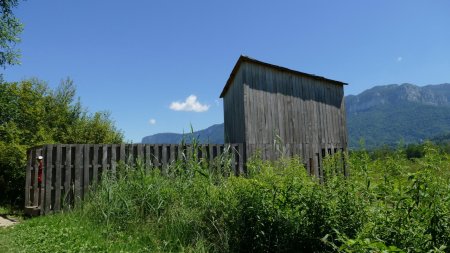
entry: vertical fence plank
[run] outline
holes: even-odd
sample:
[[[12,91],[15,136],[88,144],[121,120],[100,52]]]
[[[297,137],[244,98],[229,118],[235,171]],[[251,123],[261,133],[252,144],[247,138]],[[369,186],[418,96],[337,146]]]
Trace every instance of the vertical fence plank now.
[[[125,150],[126,148],[125,144],[121,144],[120,147],[120,161],[123,161],[121,162],[126,163],[126,155]]]
[[[46,164],[44,163],[46,160],[47,148],[45,145],[42,149],[41,154],[44,158],[42,162],[43,164],[41,179],[42,181],[39,188],[39,203],[41,214],[45,214],[44,210],[45,200],[45,196],[46,178],[46,169],[47,171]]]
[[[220,156],[222,153],[222,148],[221,150],[222,145],[216,145],[217,152],[217,156]],[[226,147],[224,146],[223,146],[224,148]]]
[[[151,164],[151,160],[150,145],[146,144],[148,145],[145,145],[145,169],[147,172],[150,168]]]
[[[107,158],[108,153],[108,149],[107,145],[102,145],[102,173],[108,172],[107,171],[107,166],[108,156]]]
[[[144,160],[144,146],[141,144],[137,144],[137,153],[136,160],[140,160],[142,163]]]
[[[210,168],[213,164],[214,158],[213,145],[209,144],[211,145],[208,145],[208,150],[209,164]]]
[[[39,193],[41,186],[38,181],[38,169],[39,165],[37,161],[38,156],[42,155],[42,148],[40,148],[33,151],[32,155],[33,155],[32,159],[33,169],[34,169],[33,174],[34,181],[33,194],[33,206],[39,206],[40,204],[39,199],[40,195]]]
[[[73,193],[72,190],[72,147],[71,145],[67,145],[66,150],[65,172],[64,196],[64,200],[63,204],[65,209],[67,203],[67,208],[70,208],[72,199],[71,197]]]
[[[61,187],[62,181],[61,183],[62,163],[62,146],[63,145],[60,144],[56,145],[56,149],[55,172],[55,184],[54,188],[55,192],[55,200],[53,211],[59,211],[61,207]]]
[[[47,170],[45,162],[46,160],[47,148],[45,145],[42,149],[42,157],[44,157],[44,158],[42,162],[43,163],[42,168],[41,182],[39,192],[39,202],[40,210],[41,214],[45,214],[45,197],[46,179],[46,174],[45,174]]]
[[[84,147],[83,164],[83,184],[82,182],[83,188],[82,199],[84,199],[86,195],[87,196],[89,189],[90,180],[89,179],[90,173],[89,169],[90,161],[90,145],[86,145],[85,143]]]
[[[136,154],[134,152],[134,144],[130,144],[128,145],[127,146],[128,150],[128,154],[127,161],[132,168],[135,164]]]
[[[83,166],[82,162],[83,156],[83,145],[77,144],[75,147],[75,159],[74,164],[75,168],[74,170],[75,174],[74,183],[74,203],[76,207],[79,203],[81,199],[82,195],[82,172]]]
[[[47,214],[49,213],[51,209],[53,204],[51,200],[52,200],[51,196],[52,192],[53,180],[53,150],[53,145],[47,145],[46,153],[46,157],[45,178],[45,196],[44,209],[44,213]]]
[[[200,154],[199,158],[203,160],[201,161],[207,161],[207,156],[206,152],[207,148],[206,150],[206,145],[203,145],[203,144],[199,147],[200,149],[201,156]]]
[[[174,163],[176,159],[175,154],[175,147],[174,145],[170,145],[170,158],[169,163],[172,164]]]
[[[158,145],[154,145],[154,161],[155,167],[159,168],[160,167],[159,154],[159,145],[157,144]]]
[[[92,184],[94,188],[95,190],[95,188],[98,183],[99,177],[98,177],[99,159],[98,155],[99,151],[99,145],[95,144],[94,146],[93,144],[93,150],[92,167],[93,174],[92,179]]]
[[[27,152],[27,159],[26,176],[25,195],[25,207],[30,205],[30,192],[32,188],[31,185],[32,167],[33,153],[32,149],[29,149]],[[35,184],[36,186],[36,181]]]
[[[111,172],[114,176],[116,174],[117,162],[117,148],[118,146],[114,144],[112,145],[111,146]]]
[[[183,145],[178,145],[178,160],[182,161],[183,160],[184,152]]]
[[[163,145],[162,148],[162,173],[165,175],[167,175],[168,156],[167,154],[168,152],[167,145]]]

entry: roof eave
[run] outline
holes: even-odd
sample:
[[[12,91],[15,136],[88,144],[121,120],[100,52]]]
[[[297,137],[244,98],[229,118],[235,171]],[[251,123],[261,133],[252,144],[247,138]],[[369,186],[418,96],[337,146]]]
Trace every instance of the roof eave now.
[[[330,82],[334,83],[338,85],[348,85],[348,83],[341,82],[336,80],[330,79],[324,77],[306,73],[290,69],[276,65],[260,61],[243,55],[241,55],[235,65],[227,81],[225,86],[222,91],[219,98],[223,98],[227,92],[230,87],[233,80],[239,68],[243,61],[253,62],[254,63],[265,66],[280,70],[281,71],[287,72],[295,74],[312,78],[317,80],[321,80]]]

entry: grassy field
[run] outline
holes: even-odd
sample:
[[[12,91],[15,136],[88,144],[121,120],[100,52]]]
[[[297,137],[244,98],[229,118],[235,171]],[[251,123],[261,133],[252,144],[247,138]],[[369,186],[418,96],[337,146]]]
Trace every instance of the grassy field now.
[[[140,164],[134,167],[122,166],[117,176],[104,175],[102,183],[83,205],[70,212],[27,220],[12,228],[0,229],[0,252],[449,252],[450,238],[450,160],[448,155],[440,153],[435,147],[428,145],[422,158],[409,160],[401,149],[377,159],[371,159],[365,151],[353,152],[346,160],[351,174],[349,178],[342,177],[342,156],[329,157],[324,163],[325,183],[319,184],[316,178],[308,176],[299,159],[285,159],[272,163],[254,159],[248,163],[248,177],[233,177],[225,165],[209,171],[204,163],[194,159],[187,164],[175,164],[171,166],[168,175],[163,175],[157,170],[146,170]]]

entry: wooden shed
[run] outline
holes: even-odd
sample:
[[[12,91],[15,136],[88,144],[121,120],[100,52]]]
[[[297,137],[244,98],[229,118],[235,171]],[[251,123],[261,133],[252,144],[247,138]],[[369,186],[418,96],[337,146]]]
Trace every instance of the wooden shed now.
[[[326,155],[346,150],[347,144],[346,115],[344,105],[344,94],[343,87],[346,83],[289,69],[260,61],[244,56],[240,56],[232,71],[220,96],[223,100],[224,104],[225,143],[244,143],[245,147],[246,157],[251,157],[258,149],[263,159],[276,159],[282,154],[290,156],[296,155],[300,156],[311,174],[321,176],[322,159]]]

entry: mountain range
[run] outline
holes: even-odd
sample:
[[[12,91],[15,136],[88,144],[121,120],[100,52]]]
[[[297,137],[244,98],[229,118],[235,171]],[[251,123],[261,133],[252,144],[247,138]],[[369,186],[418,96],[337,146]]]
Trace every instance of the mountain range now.
[[[191,143],[194,138],[200,143],[220,144],[224,143],[224,123],[220,124],[216,124],[209,127],[203,130],[193,132],[184,134],[170,133],[160,133],[144,137],[142,140],[142,143],[149,144],[177,144],[183,142],[187,143]]]
[[[412,84],[405,83],[400,85],[396,84],[376,86],[357,95],[349,95],[345,97],[345,103],[347,115],[347,125],[350,149],[358,147],[361,140],[364,140],[365,146],[369,148],[385,145],[393,146],[401,142],[406,144],[415,143],[441,135],[450,133],[450,84],[429,85],[420,87]],[[194,136],[202,143],[224,143],[224,124],[216,124],[206,129],[188,134],[162,133],[144,137],[142,143],[179,143],[184,139],[188,143]]]

